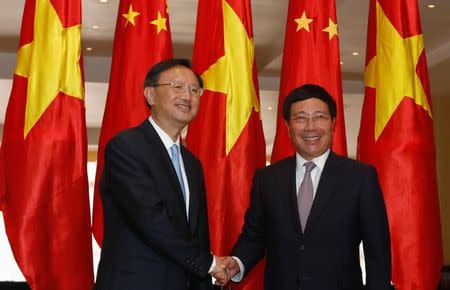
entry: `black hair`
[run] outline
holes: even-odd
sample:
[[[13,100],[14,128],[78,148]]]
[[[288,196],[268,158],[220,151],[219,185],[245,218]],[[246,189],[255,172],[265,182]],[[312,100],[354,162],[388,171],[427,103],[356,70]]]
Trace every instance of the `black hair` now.
[[[144,83],[144,88],[151,86],[153,86],[157,84],[159,75],[163,72],[168,70],[176,66],[183,66],[187,68],[192,70],[192,68],[189,60],[185,59],[168,59],[160,62],[153,66],[148,72],[145,78]],[[203,88],[203,82],[200,76],[194,73],[198,81],[200,87]]]
[[[306,84],[292,90],[287,96],[283,104],[283,117],[286,122],[288,122],[290,118],[291,108],[292,104],[294,103],[312,98],[316,98],[321,100],[327,104],[330,114],[331,118],[335,119],[337,112],[336,103],[332,96],[322,87],[317,85],[311,84]]]

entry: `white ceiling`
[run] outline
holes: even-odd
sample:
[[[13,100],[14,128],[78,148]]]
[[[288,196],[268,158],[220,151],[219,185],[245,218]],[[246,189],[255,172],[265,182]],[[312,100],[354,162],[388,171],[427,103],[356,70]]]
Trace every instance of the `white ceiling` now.
[[[84,51],[85,69],[87,88],[88,105],[96,107],[90,121],[88,115],[88,126],[99,127],[104,104],[105,92],[109,76],[113,37],[119,0],[111,0],[107,3],[101,3],[97,0],[82,0],[83,10],[83,48],[92,47],[92,51]],[[263,105],[276,107],[276,103],[284,40],[285,20],[287,13],[288,0],[252,0],[252,5],[255,51],[260,87],[265,92],[261,94]],[[362,85],[365,56],[366,32],[369,0],[336,0],[338,18],[344,94],[362,94]],[[450,97],[450,80],[448,76],[450,71],[450,0],[419,0],[419,4],[430,76],[431,88],[434,97]],[[20,29],[24,0],[16,0],[12,1],[2,0],[0,4],[0,79],[10,80],[13,73]],[[197,0],[169,0],[170,22],[175,56],[191,58],[194,37]],[[0,106],[4,107],[9,94],[8,81],[0,83]],[[273,110],[264,116],[269,131],[273,131],[275,114]],[[344,101],[347,107],[351,106],[354,98],[346,100],[344,95]],[[0,108],[0,123],[3,123],[4,108]],[[428,8],[428,4],[435,4],[435,8]],[[354,51],[359,52],[358,56],[351,55]],[[98,25],[99,29],[93,29],[92,25]]]

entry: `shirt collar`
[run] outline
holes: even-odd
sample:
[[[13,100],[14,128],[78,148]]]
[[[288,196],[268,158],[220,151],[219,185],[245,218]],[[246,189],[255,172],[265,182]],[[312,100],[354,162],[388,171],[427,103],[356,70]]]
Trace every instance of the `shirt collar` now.
[[[149,118],[149,120],[150,122],[155,129],[158,135],[162,141],[167,151],[173,144],[176,144],[178,147],[179,149],[180,143],[180,137],[177,138],[176,142],[173,142],[173,141],[169,135],[160,127],[152,117],[151,115]]]
[[[298,169],[302,166],[307,162],[312,161],[319,169],[321,171],[323,170],[325,163],[329,155],[330,151],[330,149],[329,148],[326,152],[319,156],[311,160],[307,160],[302,157],[297,151],[296,156],[296,166]]]

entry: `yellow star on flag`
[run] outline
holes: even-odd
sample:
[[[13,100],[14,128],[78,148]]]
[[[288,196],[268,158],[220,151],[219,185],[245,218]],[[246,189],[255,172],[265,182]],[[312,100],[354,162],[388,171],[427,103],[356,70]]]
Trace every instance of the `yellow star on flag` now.
[[[298,24],[297,27],[296,32],[297,32],[302,29],[304,29],[309,32],[309,25],[313,20],[314,19],[307,18],[306,15],[305,11],[301,14],[303,15],[299,18],[294,19],[294,21]]]
[[[167,27],[166,24],[167,18],[164,18],[162,17],[160,12],[158,11],[157,15],[157,19],[156,19],[152,21],[151,20],[151,24],[155,25],[157,28],[157,33],[159,34],[161,30],[163,30],[167,31]]]
[[[126,19],[125,28],[129,22],[130,23],[134,26],[135,26],[135,20],[134,18],[141,14],[140,13],[135,11],[133,11],[132,4],[130,4],[129,8],[128,13],[122,14],[122,16]]]
[[[249,37],[245,27],[238,16],[227,2],[223,0],[222,3],[223,8],[224,34],[224,55],[221,57],[202,74],[206,90],[219,92],[227,95],[226,116],[226,154],[229,154],[249,119],[253,109],[259,113],[259,103],[257,97],[253,79],[254,46],[253,42]]]
[[[423,41],[423,35],[421,34],[403,39],[384,13],[377,1],[376,11],[377,15],[377,38],[376,55],[368,64],[365,73],[365,85],[376,89],[375,141],[380,135],[404,97],[409,97],[415,100],[415,103],[428,112],[431,118],[431,111],[420,79],[416,72],[416,67],[424,48]]]
[[[334,35],[338,36],[338,25],[334,23],[332,19],[330,17],[329,19],[329,26],[324,29],[321,31],[328,32],[329,34],[329,40],[331,40]]]
[[[24,135],[25,139],[32,128],[40,118],[51,103],[55,99],[59,92],[83,100],[84,98],[84,91],[80,66],[79,62],[81,53],[81,25],[75,25],[70,27],[64,28],[60,19],[49,0],[36,0],[34,23],[34,37],[33,41],[20,47],[18,53],[15,74],[23,77],[28,78],[26,108],[25,112]]]

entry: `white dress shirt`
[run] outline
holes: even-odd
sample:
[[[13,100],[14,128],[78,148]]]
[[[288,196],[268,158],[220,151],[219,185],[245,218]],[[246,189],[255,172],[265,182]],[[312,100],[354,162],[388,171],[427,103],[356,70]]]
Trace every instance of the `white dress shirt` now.
[[[313,197],[315,198],[316,193],[322,172],[326,161],[330,152],[329,148],[325,153],[311,160],[306,160],[298,153],[296,153],[296,185],[297,193],[298,195],[298,190],[304,178],[306,167],[304,164],[310,161],[312,161],[316,166],[312,169],[311,174],[311,178],[313,185]]]
[[[175,143],[178,146],[178,150],[180,151],[180,137],[179,135],[176,141],[177,142],[173,142],[173,141],[169,135],[161,128],[158,125],[152,117],[151,115],[149,118],[150,123],[152,124],[163,143],[170,157],[171,156],[170,149]],[[184,164],[181,152],[179,152],[179,157],[180,164],[182,176],[183,181],[185,190],[185,205],[186,215],[188,219],[189,217],[188,213],[189,211],[190,192],[187,178]]]

